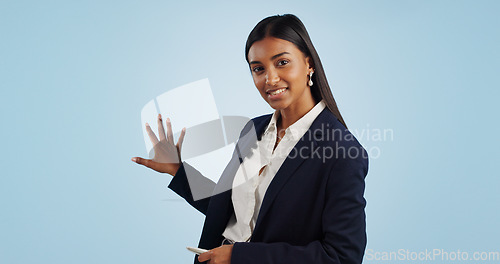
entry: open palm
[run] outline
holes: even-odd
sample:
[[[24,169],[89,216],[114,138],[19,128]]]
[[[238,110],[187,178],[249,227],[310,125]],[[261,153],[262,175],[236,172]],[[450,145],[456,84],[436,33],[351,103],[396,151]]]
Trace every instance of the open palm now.
[[[146,124],[146,130],[153,145],[154,153],[153,159],[146,159],[138,157],[132,158],[132,161],[145,166],[159,172],[175,175],[175,174],[180,166],[181,158],[181,149],[186,129],[183,128],[176,145],[174,142],[170,119],[168,117],[166,121],[167,129],[167,134],[165,134],[161,115],[159,113],[158,118],[158,130],[159,140],[147,122]]]

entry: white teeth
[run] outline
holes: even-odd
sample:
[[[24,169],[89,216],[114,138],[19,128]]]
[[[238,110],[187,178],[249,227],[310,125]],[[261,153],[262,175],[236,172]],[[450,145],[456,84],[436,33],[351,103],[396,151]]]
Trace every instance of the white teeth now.
[[[275,91],[273,91],[268,94],[273,95],[279,94],[285,91],[286,89],[287,88],[283,88]]]

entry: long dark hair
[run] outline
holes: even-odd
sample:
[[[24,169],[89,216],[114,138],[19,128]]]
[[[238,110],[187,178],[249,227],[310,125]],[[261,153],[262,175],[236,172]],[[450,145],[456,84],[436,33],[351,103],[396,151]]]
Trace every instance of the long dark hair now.
[[[311,87],[311,92],[314,99],[318,102],[324,99],[328,108],[347,129],[347,126],[344,121],[337,106],[330,88],[319,57],[314,47],[305,27],[297,16],[290,14],[286,14],[284,15],[278,15],[267,17],[259,22],[250,33],[247,39],[245,50],[245,57],[248,63],[248,55],[250,48],[254,42],[261,40],[269,36],[285,40],[292,43],[308,57],[312,59],[312,65],[314,69],[314,74],[312,78],[314,84]]]

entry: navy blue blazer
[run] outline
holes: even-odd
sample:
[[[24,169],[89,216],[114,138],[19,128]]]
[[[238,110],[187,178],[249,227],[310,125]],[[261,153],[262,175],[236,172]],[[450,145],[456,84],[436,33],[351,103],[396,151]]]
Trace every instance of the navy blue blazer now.
[[[271,182],[265,194],[250,242],[238,242],[233,245],[231,264],[294,263],[361,263],[366,245],[365,203],[364,194],[365,184],[364,180],[368,171],[368,154],[355,138],[326,107],[314,121],[309,129],[295,146]],[[190,204],[206,216],[198,248],[211,249],[220,246],[223,240],[222,234],[234,210],[231,198],[232,180],[240,164],[261,137],[271,118],[270,114],[251,119],[243,129],[232,157],[217,184],[204,177],[187,163],[183,163],[168,187],[181,196]],[[207,198],[194,200],[191,186],[202,186],[214,194]],[[196,256],[195,263],[199,263]]]

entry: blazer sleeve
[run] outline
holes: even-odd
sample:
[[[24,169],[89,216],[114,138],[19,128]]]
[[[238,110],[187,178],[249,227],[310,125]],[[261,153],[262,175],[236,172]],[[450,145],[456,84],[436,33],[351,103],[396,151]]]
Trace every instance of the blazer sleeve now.
[[[205,177],[197,170],[186,162],[182,162],[180,167],[168,186],[172,190],[187,201],[191,205],[196,209],[202,213],[206,215],[211,196],[215,187],[215,183],[209,179]],[[206,198],[197,199],[193,196],[193,192],[197,197],[204,197]]]
[[[366,245],[366,226],[364,209],[366,204],[364,197],[365,179],[368,169],[368,156],[359,155],[359,157],[338,159],[333,166],[328,176],[327,189],[323,211],[322,223],[316,223],[322,225],[323,233],[323,238],[301,246],[297,246],[282,242],[271,243],[251,242],[238,242],[233,245],[231,264],[279,263],[361,263]]]

